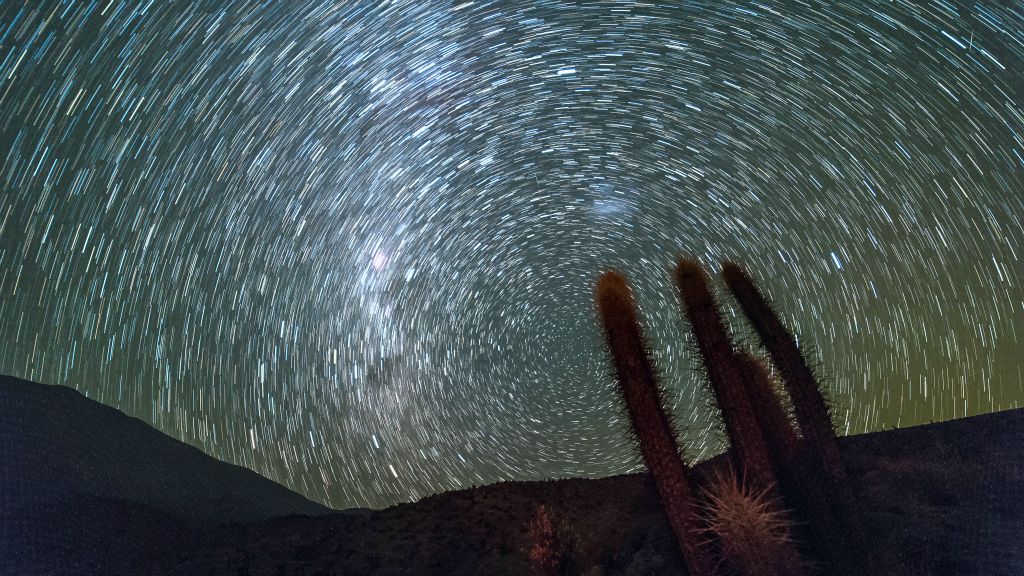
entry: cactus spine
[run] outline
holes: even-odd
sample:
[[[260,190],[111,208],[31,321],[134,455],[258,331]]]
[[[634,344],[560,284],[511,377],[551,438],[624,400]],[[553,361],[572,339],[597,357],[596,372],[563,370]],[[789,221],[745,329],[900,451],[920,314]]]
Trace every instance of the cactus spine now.
[[[671,525],[681,549],[689,574],[699,576],[716,574],[714,565],[702,542],[693,491],[690,481],[688,468],[682,458],[671,421],[664,410],[654,368],[641,329],[633,298],[625,279],[620,273],[609,271],[601,276],[596,286],[596,301],[607,344],[611,354],[619,389],[623,398],[645,462],[654,479]]]
[[[742,482],[730,467],[714,472],[709,488],[705,490],[708,515],[708,530],[717,536],[720,543],[722,560],[736,572],[745,576],[771,576],[800,573],[804,565],[794,551],[792,537],[793,525],[770,488],[756,488]]]

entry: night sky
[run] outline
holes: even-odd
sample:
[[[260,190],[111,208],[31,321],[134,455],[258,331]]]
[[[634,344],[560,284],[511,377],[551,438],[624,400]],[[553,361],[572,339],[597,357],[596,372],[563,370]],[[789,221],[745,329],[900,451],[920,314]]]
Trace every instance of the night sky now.
[[[501,480],[607,476],[641,468],[620,410],[592,303],[593,282],[607,266],[622,269],[632,281],[690,457],[709,457],[723,448],[669,276],[676,255],[687,254],[714,268],[727,257],[747,265],[811,354],[835,403],[839,431],[850,434],[1017,407],[1024,397],[1024,6],[1015,2],[584,2],[286,2],[0,1],[0,373],[73,387],[225,460],[247,466],[331,507],[379,507],[445,490]]]

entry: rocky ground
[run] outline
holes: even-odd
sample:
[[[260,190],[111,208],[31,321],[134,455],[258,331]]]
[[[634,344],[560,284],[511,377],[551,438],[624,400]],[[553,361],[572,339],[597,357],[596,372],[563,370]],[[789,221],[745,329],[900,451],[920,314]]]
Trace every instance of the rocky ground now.
[[[170,503],[123,499],[108,486],[104,495],[92,495],[84,485],[38,506],[4,513],[0,554],[11,574],[91,574],[365,575],[377,574],[512,575],[529,574],[530,525],[540,505],[546,505],[567,549],[561,563],[565,574],[598,575],[684,574],[684,568],[649,476],[643,474],[588,480],[573,479],[542,482],[511,482],[443,494],[380,511],[358,510],[330,512],[244,475],[247,490],[273,495],[271,508],[291,505],[303,513],[261,518],[210,518],[190,509],[195,502]],[[880,573],[898,575],[1024,575],[1024,410],[1014,410],[931,425],[843,438],[840,447],[869,526],[869,548]],[[20,449],[17,426],[2,426],[4,462],[15,461]],[[0,480],[7,511],[18,485],[19,469],[8,466]],[[205,503],[233,497],[229,512],[249,495],[228,490],[205,499]],[[722,461],[717,458],[697,468],[703,474]],[[13,418],[0,407],[0,422]],[[6,384],[0,381],[0,406]],[[89,473],[75,481],[89,482]]]

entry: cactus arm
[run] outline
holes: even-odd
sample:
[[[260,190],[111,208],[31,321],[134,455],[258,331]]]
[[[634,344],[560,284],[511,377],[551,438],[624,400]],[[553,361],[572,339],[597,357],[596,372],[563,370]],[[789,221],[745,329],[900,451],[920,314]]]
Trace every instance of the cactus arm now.
[[[768,486],[776,484],[764,439],[742,381],[742,375],[735,362],[733,346],[730,342],[711,292],[707,275],[697,262],[681,258],[676,268],[676,281],[682,297],[684,312],[689,321],[706,368],[708,378],[722,414],[731,443],[741,464],[740,471],[744,481],[756,486]]]
[[[728,287],[748,318],[781,373],[784,384],[792,399],[795,413],[801,431],[809,445],[817,447],[822,462],[829,475],[837,479],[845,478],[845,473],[841,464],[835,432],[827,404],[811,372],[792,335],[788,332],[746,272],[735,263],[727,262],[723,264],[722,275]]]

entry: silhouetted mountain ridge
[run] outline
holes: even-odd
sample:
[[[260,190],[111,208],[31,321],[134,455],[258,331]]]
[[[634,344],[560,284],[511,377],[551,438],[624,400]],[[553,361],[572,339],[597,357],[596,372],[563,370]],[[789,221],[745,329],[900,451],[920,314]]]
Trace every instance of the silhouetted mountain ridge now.
[[[213,524],[262,520],[289,514],[323,514],[331,511],[248,469],[214,459],[198,449],[171,438],[142,421],[87,398],[71,388],[45,385],[0,375],[0,461],[4,465],[0,477],[0,507],[4,520],[0,526],[0,555],[10,568],[13,557],[26,559],[63,538],[87,538],[98,532],[97,523],[117,534],[114,517],[129,525],[145,526],[145,530],[127,531],[119,536],[130,539],[171,529],[178,535]],[[99,541],[98,546],[117,546],[117,542]]]
[[[0,377],[0,519],[0,574],[215,574],[278,575],[341,574],[521,575],[530,573],[528,555],[532,543],[529,526],[539,505],[546,504],[568,547],[564,573],[589,576],[685,574],[680,556],[650,476],[637,474],[598,479],[503,483],[442,494],[379,511],[330,511],[245,469],[219,462],[162,434],[142,422],[87,399],[71,390]],[[871,552],[880,561],[880,573],[948,576],[1024,574],[1024,410],[1013,410],[929,425],[841,438],[840,450],[870,528]],[[695,466],[700,479],[725,461],[721,455]]]
[[[196,524],[260,520],[292,513],[321,514],[331,511],[246,468],[223,462],[166,435],[140,420],[85,397],[71,388],[38,384],[10,377],[0,377],[0,449],[10,474],[0,478],[0,493],[21,495],[22,504],[38,500],[50,501],[82,495],[138,502]]]

